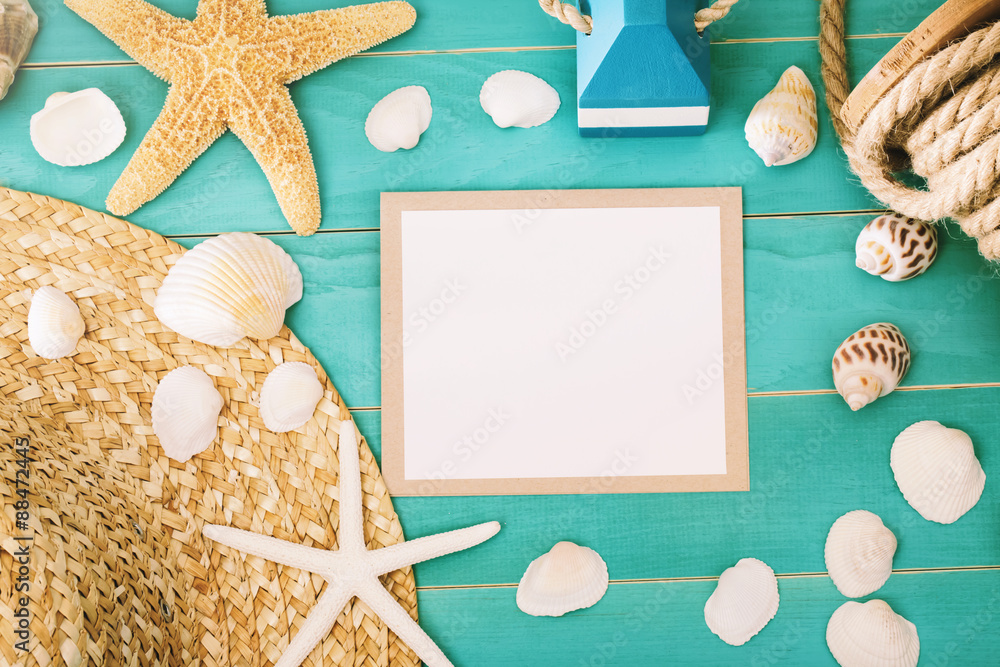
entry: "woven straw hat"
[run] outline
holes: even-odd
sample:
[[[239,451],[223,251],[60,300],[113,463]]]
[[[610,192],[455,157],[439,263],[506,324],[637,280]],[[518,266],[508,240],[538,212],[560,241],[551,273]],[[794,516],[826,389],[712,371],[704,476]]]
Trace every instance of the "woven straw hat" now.
[[[238,665],[273,666],[326,585],[321,577],[212,545],[200,535],[204,523],[218,523],[328,549],[337,545],[338,489],[337,434],[341,421],[352,417],[313,355],[286,329],[269,341],[245,341],[225,350],[192,342],[167,329],[153,315],[152,300],[167,271],[185,250],[168,240],[114,218],[50,198],[0,188],[0,502],[0,665]],[[150,428],[150,405],[156,384],[169,370],[185,364],[201,368],[212,377],[225,400],[217,442],[185,465],[167,458]],[[410,667],[418,660],[362,602],[355,600],[304,665]],[[296,432],[277,435],[266,430],[252,401],[268,372],[284,360],[313,364],[327,390],[312,420]],[[26,321],[30,294],[43,285],[53,285],[73,297],[84,315],[88,331],[72,356],[55,362],[39,358],[28,344]],[[401,527],[375,461],[364,441],[360,443],[366,538],[370,549],[403,541]],[[416,593],[410,568],[384,577],[388,589],[416,619]],[[31,455],[23,476],[15,477],[25,450],[25,438]],[[30,653],[18,650],[25,635]]]

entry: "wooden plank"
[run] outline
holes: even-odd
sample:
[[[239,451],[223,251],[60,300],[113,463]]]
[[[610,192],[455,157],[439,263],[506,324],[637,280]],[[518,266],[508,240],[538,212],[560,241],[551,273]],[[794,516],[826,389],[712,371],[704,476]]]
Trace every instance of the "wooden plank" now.
[[[910,69],[924,58],[933,54],[954,40],[965,36],[976,26],[1000,17],[1000,2],[996,0],[948,0],[902,40],[860,81],[845,102],[841,114],[844,121],[850,128],[857,129],[876,102],[906,74]]]
[[[553,665],[564,667],[603,667],[613,665],[746,665],[757,667],[779,664],[819,667],[837,666],[825,643],[825,631],[830,615],[845,601],[828,579],[780,579],[779,586],[781,601],[776,617],[743,647],[730,647],[710,632],[705,624],[702,609],[716,582],[677,582],[612,585],[604,598],[594,607],[559,618],[534,618],[516,609],[514,588],[418,591],[421,624],[455,664],[482,667]],[[920,636],[920,665],[994,665],[1000,646],[1000,626],[995,619],[1000,607],[1000,572],[896,574],[879,593],[896,611],[915,624]]]
[[[533,47],[574,47],[575,35],[572,29],[545,15],[534,2],[522,0],[494,0],[486,4],[461,0],[412,0],[419,14],[415,27],[403,35],[371,50],[373,54],[383,52],[469,49],[503,49]],[[28,63],[48,63],[120,61],[129,59],[117,47],[63,5],[62,0],[34,0],[32,4],[40,16],[40,29]],[[799,0],[770,0],[764,3],[744,0],[725,18],[710,27],[712,41],[789,39],[815,37],[817,33],[817,5]],[[847,31],[849,35],[896,34],[908,32],[937,7],[940,0],[909,0],[905,3],[891,2],[865,3],[852,0],[848,2]],[[272,15],[297,13],[357,4],[354,0],[269,0],[268,7]],[[194,18],[195,0],[153,0],[153,4],[183,18]]]
[[[900,542],[893,565],[896,569],[998,565],[995,528],[1000,517],[1000,488],[994,481],[1000,473],[1000,421],[995,418],[1000,388],[899,393],[879,400],[858,413],[851,413],[838,395],[750,398],[749,403],[751,491],[742,493],[662,494],[492,497],[410,497],[393,499],[408,539],[491,520],[501,521],[501,533],[473,551],[418,565],[419,586],[509,584],[518,582],[529,562],[560,540],[571,540],[596,549],[607,562],[612,580],[715,576],[745,555],[762,559],[780,573],[825,572],[823,552],[826,534],[836,518],[856,508],[877,512]],[[988,480],[980,503],[953,525],[927,522],[908,505],[897,488],[888,462],[892,441],[906,426],[924,419],[934,419],[969,432]],[[357,414],[359,427],[377,454],[381,451],[379,415],[369,411]],[[628,406],[612,406],[613,413],[627,420]]]
[[[700,137],[629,139],[585,139],[578,136],[574,105],[574,53],[562,51],[353,59],[318,73],[292,86],[316,160],[324,212],[323,228],[374,228],[379,225],[379,192],[411,190],[743,186],[745,213],[762,214],[869,209],[877,204],[849,173],[823,108],[819,147],[808,159],[785,167],[766,168],[746,144],[743,129],[748,111],[791,63],[803,66],[817,86],[820,80],[813,42],[727,45],[713,50],[715,104],[707,133]],[[160,110],[167,86],[138,66],[22,71],[0,109],[0,178],[6,186],[58,196],[97,209]],[[159,197],[130,216],[131,221],[165,234],[279,230],[288,229],[262,172],[241,143],[229,133],[209,149]],[[90,167],[60,168],[44,162],[31,147],[27,130],[30,117],[53,91],[78,89],[83,85],[98,86],[120,105],[129,130],[125,143],[109,158]],[[564,105],[552,121],[534,129],[498,129],[478,104],[478,92],[489,74],[508,68],[528,70],[549,81],[559,92]],[[389,154],[377,152],[364,137],[363,123],[373,103],[398,86],[422,83],[430,92],[436,114],[417,148]],[[873,62],[889,45],[887,40],[863,40],[859,49]]]

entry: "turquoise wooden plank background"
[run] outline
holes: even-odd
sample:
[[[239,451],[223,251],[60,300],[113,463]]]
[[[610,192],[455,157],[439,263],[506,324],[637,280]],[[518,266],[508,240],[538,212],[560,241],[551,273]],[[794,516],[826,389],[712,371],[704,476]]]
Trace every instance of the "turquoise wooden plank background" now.
[[[879,207],[847,169],[823,108],[819,147],[810,158],[790,167],[766,170],[745,145],[742,128],[749,108],[791,63],[805,69],[822,97],[817,48],[817,3],[811,0],[744,0],[712,30],[713,110],[707,135],[683,139],[583,140],[575,134],[574,33],[541,13],[535,0],[496,0],[490,3],[414,0],[420,18],[414,30],[366,54],[311,76],[291,88],[310,137],[321,183],[325,219],[320,234],[304,240],[288,233],[267,183],[243,145],[224,136],[163,195],[128,218],[191,246],[207,235],[234,230],[265,232],[292,254],[306,276],[305,298],[290,310],[288,324],[318,357],[344,396],[377,457],[381,451],[379,328],[379,192],[409,190],[715,186],[743,186],[751,486],[748,493],[441,498],[399,498],[394,502],[409,538],[496,518],[504,524],[500,535],[476,549],[420,565],[416,570],[423,625],[459,665],[834,664],[824,642],[826,620],[843,600],[824,573],[823,542],[828,526],[844,512],[863,507],[879,514],[900,539],[891,580],[879,594],[919,627],[923,664],[995,665],[1000,645],[1000,509],[997,402],[1000,397],[1000,294],[994,272],[954,226],[942,234],[942,255],[926,276],[894,286],[853,268],[855,235]],[[43,27],[25,69],[0,107],[0,184],[64,198],[103,211],[103,199],[158,112],[167,88],[56,0],[36,0]],[[935,419],[970,432],[988,478],[983,499],[968,515],[949,527],[924,521],[900,497],[887,462],[892,439],[902,428],[919,419]],[[41,161],[27,139],[28,120],[50,93],[97,85],[119,103],[129,128],[127,141],[109,160],[87,167],[63,170]],[[613,586],[598,606],[556,620],[527,617],[514,606],[514,587],[528,562],[562,538],[595,547],[608,562]],[[861,325],[890,319],[905,331],[915,351],[913,369],[901,390],[854,415],[833,391],[828,362],[837,343]],[[779,573],[782,605],[775,620],[745,647],[732,648],[715,638],[705,627],[701,611],[719,573],[745,555],[763,559]],[[532,71],[556,86],[565,105],[549,124],[530,130],[498,130],[478,107],[478,89],[487,76],[507,67]],[[848,45],[854,81],[938,4],[938,0],[848,0]],[[376,152],[364,139],[363,123],[370,106],[387,92],[409,83],[427,86],[435,108],[432,125],[414,151],[389,155]],[[270,0],[272,14],[295,13],[351,3],[340,0]],[[154,3],[180,16],[194,16],[195,0],[158,0]],[[606,412],[628,420],[630,407],[607,396]]]

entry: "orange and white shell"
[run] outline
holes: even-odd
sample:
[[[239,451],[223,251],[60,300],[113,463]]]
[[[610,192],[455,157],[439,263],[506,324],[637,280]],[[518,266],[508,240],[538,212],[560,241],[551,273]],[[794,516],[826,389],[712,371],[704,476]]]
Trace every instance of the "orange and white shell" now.
[[[894,282],[908,280],[925,272],[936,259],[938,251],[937,229],[932,225],[894,213],[880,216],[870,221],[860,233],[856,243],[856,265],[870,274],[880,276],[885,280]]]
[[[867,326],[849,336],[836,350],[832,363],[833,377],[836,389],[844,398],[852,410],[856,411],[880,397],[884,396],[895,390],[910,368],[911,355],[908,343],[898,328],[890,323],[875,323]]]
[[[745,135],[750,146],[760,157],[768,167],[791,164],[808,156],[816,146],[818,125],[816,95],[812,85],[805,73],[793,65],[785,71],[774,88],[754,106],[745,125]]]

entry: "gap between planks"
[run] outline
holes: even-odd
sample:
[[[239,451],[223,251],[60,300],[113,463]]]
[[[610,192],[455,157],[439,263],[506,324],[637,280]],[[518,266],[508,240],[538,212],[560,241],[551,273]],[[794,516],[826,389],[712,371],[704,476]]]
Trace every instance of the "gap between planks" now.
[[[968,566],[929,568],[916,568],[896,569],[892,570],[892,575],[933,574],[959,572],[987,572],[1000,571],[1000,565],[988,565],[984,566]],[[673,583],[693,583],[719,581],[719,576],[699,576],[697,577],[685,577],[609,580],[609,585],[627,585]],[[497,589],[516,588],[518,583],[502,583],[500,584],[440,585],[436,586],[416,586],[419,591],[486,589]],[[828,572],[807,572],[805,573],[774,573],[777,579],[829,578]]]

